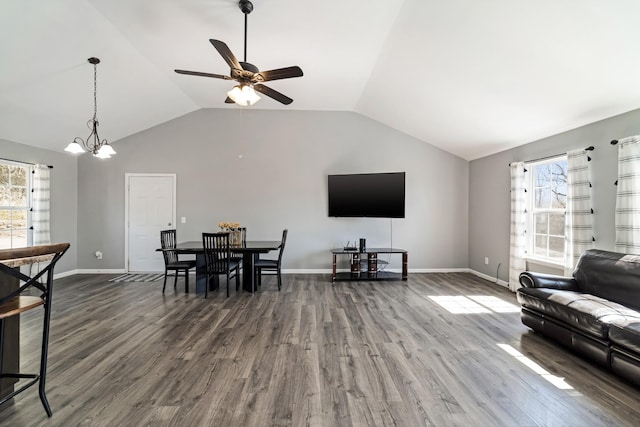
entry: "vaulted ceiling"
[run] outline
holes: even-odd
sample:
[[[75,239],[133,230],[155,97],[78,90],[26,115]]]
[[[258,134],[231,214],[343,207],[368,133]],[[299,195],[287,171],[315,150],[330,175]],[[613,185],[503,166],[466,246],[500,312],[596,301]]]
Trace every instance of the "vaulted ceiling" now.
[[[640,3],[636,0],[480,0],[253,0],[254,10],[248,17],[248,60],[263,70],[298,65],[304,70],[304,77],[270,82],[269,86],[295,99],[288,107],[266,97],[250,108],[355,111],[468,160],[474,159],[640,107],[640,58],[638,54]],[[61,151],[76,136],[86,137],[88,130],[83,124],[93,115],[93,69],[86,59],[94,55],[103,61],[98,66],[98,114],[101,136],[111,142],[201,108],[243,108],[223,102],[234,82],[175,74],[176,68],[228,75],[229,68],[209,42],[210,38],[222,40],[242,60],[244,17],[235,0],[3,0],[0,16],[0,139]]]

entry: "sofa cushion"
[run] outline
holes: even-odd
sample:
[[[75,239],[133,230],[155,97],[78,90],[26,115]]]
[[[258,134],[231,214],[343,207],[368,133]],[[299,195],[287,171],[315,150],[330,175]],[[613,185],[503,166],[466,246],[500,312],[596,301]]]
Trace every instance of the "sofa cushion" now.
[[[606,251],[595,249],[591,249],[582,253],[573,275],[578,284],[578,290],[586,294],[590,294],[640,310],[640,256]]]
[[[640,354],[640,313],[636,313],[635,317],[628,316],[624,319],[615,319],[610,326],[609,335],[610,340],[613,344],[633,351]]]
[[[544,288],[520,288],[517,293],[517,297],[520,304],[550,317],[564,322],[569,326],[602,339],[608,339],[609,324],[615,321],[622,322],[638,313],[624,306],[593,295],[578,292]]]

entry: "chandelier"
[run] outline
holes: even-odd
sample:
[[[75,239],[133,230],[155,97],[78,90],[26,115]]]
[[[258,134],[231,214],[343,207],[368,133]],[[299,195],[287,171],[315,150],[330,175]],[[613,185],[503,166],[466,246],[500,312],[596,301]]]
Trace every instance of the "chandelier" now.
[[[98,133],[98,127],[99,123],[97,117],[97,65],[101,61],[95,57],[88,58],[89,63],[93,64],[94,70],[94,113],[92,118],[87,122],[87,126],[91,131],[88,137],[84,140],[79,137],[75,137],[73,141],[64,150],[76,154],[80,154],[89,151],[96,157],[106,159],[116,154],[115,150],[109,145],[106,139],[101,140]]]

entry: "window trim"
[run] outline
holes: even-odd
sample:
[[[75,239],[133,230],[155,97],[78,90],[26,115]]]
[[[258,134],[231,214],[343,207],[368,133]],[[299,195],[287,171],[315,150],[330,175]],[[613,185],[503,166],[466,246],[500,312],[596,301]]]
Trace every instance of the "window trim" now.
[[[529,189],[526,202],[526,228],[527,232],[526,241],[526,252],[524,258],[525,260],[550,267],[558,267],[562,268],[564,265],[564,259],[554,259],[540,256],[535,254],[535,235],[534,212],[535,178],[535,168],[541,165],[555,163],[568,159],[566,154],[563,154],[536,161],[525,163],[525,169],[527,169],[526,188]],[[542,211],[547,211],[551,213],[559,211],[563,209],[542,209]],[[566,231],[564,231],[563,236],[565,239],[565,245],[564,254],[566,257]],[[566,221],[566,207],[563,212]]]

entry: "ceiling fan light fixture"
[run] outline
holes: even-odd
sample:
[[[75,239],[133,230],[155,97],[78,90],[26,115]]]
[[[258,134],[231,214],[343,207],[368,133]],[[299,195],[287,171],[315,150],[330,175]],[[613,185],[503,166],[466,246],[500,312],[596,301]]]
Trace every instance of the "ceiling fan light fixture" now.
[[[232,90],[227,93],[228,97],[232,100],[237,104],[243,106],[249,106],[253,105],[262,98],[259,96],[251,85],[241,84],[233,87]]]
[[[238,4],[244,16],[244,61],[239,61],[224,42],[214,39],[208,39],[230,68],[230,75],[223,75],[203,72],[178,69],[173,70],[178,74],[182,74],[228,80],[235,80],[238,84],[231,91],[227,92],[227,98],[224,104],[231,104],[235,103],[242,106],[249,106],[255,104],[260,98],[256,91],[285,105],[291,104],[293,99],[265,85],[264,82],[303,76],[303,70],[298,66],[292,66],[264,71],[260,71],[258,67],[247,62],[247,16],[253,9],[253,5],[250,0],[239,0]]]

